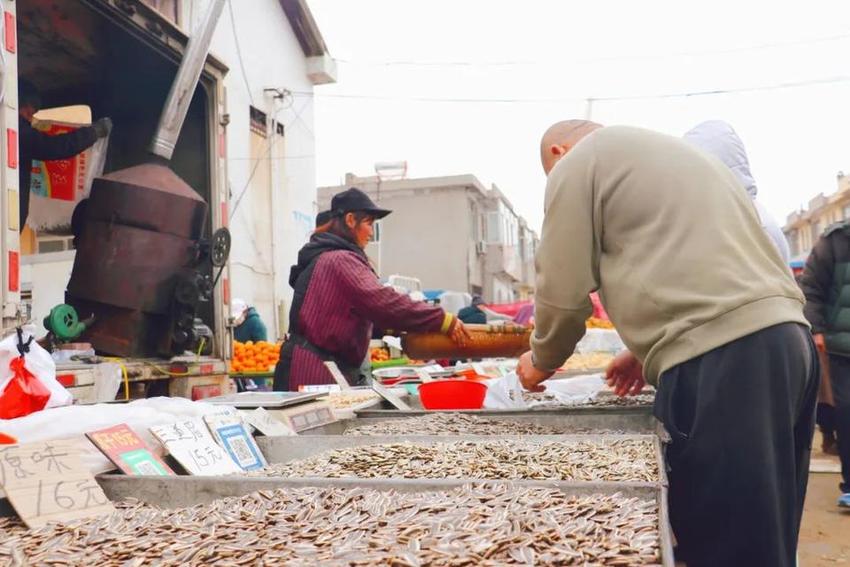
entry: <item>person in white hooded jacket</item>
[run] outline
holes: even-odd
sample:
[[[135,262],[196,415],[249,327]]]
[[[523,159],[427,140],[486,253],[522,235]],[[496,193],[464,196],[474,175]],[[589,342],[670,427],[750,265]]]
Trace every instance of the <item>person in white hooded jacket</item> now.
[[[777,221],[757,198],[758,189],[750,171],[750,167],[746,151],[742,141],[733,128],[727,122],[719,120],[711,120],[700,123],[684,135],[684,139],[718,159],[732,171],[741,183],[753,201],[763,227],[777,248],[786,266],[790,263],[790,256],[788,243]]]

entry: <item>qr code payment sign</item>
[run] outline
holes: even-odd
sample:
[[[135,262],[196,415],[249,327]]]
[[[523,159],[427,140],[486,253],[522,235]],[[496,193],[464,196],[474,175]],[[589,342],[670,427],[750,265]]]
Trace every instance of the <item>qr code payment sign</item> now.
[[[247,432],[243,426],[230,426],[219,429],[219,434],[224,446],[227,451],[243,470],[253,470],[261,468],[266,465],[259,453],[257,447],[248,436]]]

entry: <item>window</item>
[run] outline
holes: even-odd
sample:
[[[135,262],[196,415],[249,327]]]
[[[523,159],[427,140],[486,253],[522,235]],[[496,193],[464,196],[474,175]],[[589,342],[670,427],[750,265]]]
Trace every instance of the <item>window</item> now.
[[[250,115],[250,130],[255,133],[263,137],[267,137],[268,129],[268,119],[266,113],[252,106],[249,107]]]
[[[370,242],[380,242],[381,228],[381,221],[376,221],[373,225],[373,233],[370,239]]]
[[[142,0],[142,2],[157,11],[170,21],[176,25],[180,25],[180,0]]]
[[[842,219],[846,220],[850,220],[850,203],[848,203],[843,206],[842,215]]]
[[[814,222],[811,226],[811,237],[813,242],[818,239],[822,232],[821,222]]]
[[[502,235],[503,227],[500,215],[497,211],[487,212],[486,233],[486,242],[489,244],[503,244],[503,233]]]

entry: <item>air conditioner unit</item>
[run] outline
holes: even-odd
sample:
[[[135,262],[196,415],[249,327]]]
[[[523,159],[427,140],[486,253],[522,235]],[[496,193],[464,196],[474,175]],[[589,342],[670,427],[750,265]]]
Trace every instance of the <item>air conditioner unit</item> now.
[[[482,255],[486,253],[487,247],[487,243],[483,241],[478,241],[476,244],[476,252],[477,254]]]
[[[39,254],[55,252],[60,252],[73,249],[73,236],[39,236],[37,240],[37,249]]]

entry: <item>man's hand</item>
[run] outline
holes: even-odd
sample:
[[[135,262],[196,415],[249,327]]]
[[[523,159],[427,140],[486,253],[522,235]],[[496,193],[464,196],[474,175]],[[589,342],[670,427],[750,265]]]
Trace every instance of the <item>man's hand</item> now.
[[[543,392],[546,387],[539,385],[550,377],[555,373],[552,371],[546,371],[535,368],[532,359],[532,352],[528,351],[521,356],[518,362],[517,371],[518,376],[524,388],[529,391],[534,392]]]
[[[813,340],[815,345],[818,352],[824,354],[826,353],[825,337],[822,333],[818,333],[813,335]]]
[[[613,359],[606,371],[606,381],[609,387],[613,388],[616,395],[620,396],[631,395],[638,395],[646,384],[643,374],[643,369],[642,365],[630,351],[625,351]]]
[[[471,337],[463,322],[459,319],[455,318],[448,334],[452,341],[459,346],[462,347],[466,346]]]
[[[113,124],[110,118],[105,117],[96,121],[93,125],[93,127],[98,138],[103,138],[109,135],[112,129]]]

